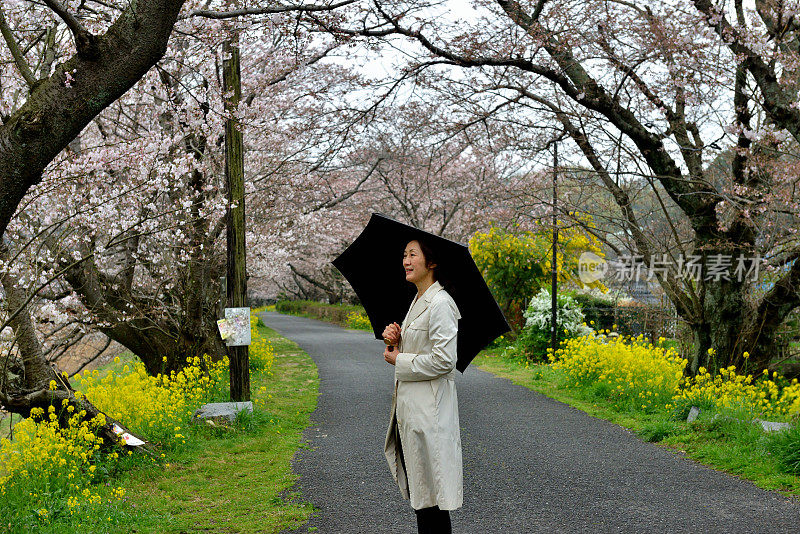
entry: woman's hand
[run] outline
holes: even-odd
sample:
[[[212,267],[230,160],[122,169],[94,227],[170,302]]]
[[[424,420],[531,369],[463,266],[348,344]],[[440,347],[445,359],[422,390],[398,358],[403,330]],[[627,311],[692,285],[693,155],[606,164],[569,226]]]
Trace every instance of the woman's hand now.
[[[383,353],[385,361],[395,366],[397,357],[399,355],[400,351],[395,347],[393,351],[389,351],[388,345]]]
[[[394,346],[398,346],[401,338],[400,333],[401,329],[399,325],[395,322],[385,327],[382,337]]]

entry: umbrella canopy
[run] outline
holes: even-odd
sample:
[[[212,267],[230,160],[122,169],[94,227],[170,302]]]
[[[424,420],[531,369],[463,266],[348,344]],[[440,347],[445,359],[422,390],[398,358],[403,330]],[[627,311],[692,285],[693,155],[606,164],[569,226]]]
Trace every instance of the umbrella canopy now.
[[[448,291],[455,301],[462,316],[458,325],[457,356],[457,369],[463,372],[478,352],[498,336],[511,329],[485,282],[466,245],[415,228],[378,213],[373,213],[366,227],[351,245],[332,262],[350,283],[365,309],[377,339],[381,339],[385,327],[394,322],[401,323],[417,291],[416,286],[406,280],[402,260],[407,242],[424,237],[439,254],[439,272],[449,281]]]

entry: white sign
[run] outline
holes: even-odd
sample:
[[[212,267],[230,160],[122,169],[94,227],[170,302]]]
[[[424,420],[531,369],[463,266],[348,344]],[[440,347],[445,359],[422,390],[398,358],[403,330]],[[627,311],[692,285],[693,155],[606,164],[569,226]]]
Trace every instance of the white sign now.
[[[251,344],[250,307],[244,307],[242,308],[225,308],[225,319],[222,319],[217,322],[221,337],[225,341],[227,346],[247,346]]]
[[[120,427],[115,423],[112,427],[113,432],[124,440],[126,445],[131,446],[141,446],[145,444],[145,442],[134,436],[126,432]]]

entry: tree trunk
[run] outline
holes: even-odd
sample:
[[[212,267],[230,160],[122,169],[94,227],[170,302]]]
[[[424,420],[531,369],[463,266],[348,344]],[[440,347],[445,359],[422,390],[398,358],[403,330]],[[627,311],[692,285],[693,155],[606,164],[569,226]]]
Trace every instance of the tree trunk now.
[[[186,358],[207,354],[215,360],[220,360],[225,353],[225,346],[219,338],[215,316],[204,313],[203,322],[194,330],[187,329],[185,324],[178,332],[167,325],[155,325],[145,320],[132,320],[109,327],[99,329],[107,336],[124,346],[139,358],[150,375],[166,374],[186,368]],[[162,327],[171,329],[166,331]]]
[[[742,338],[746,321],[748,307],[745,300],[746,285],[733,281],[710,281],[704,281],[702,286],[704,320],[694,328],[695,353],[689,367],[694,375],[699,367],[713,370],[729,365],[735,357],[737,351],[744,352],[747,341]],[[713,354],[708,352],[713,348]]]
[[[110,338],[124,346],[141,359],[150,375],[167,374],[185,367],[187,357],[209,354],[213,359],[220,359],[226,352],[219,335],[216,323],[218,288],[218,274],[213,256],[189,264],[188,274],[175,276],[185,281],[176,286],[178,292],[177,299],[184,309],[176,310],[176,319],[172,320],[161,313],[152,313],[138,318],[121,318],[119,313],[130,309],[128,304],[134,302],[143,309],[147,309],[145,304],[139,302],[129,293],[122,294],[110,284],[104,283],[104,278],[92,261],[88,260],[67,270],[64,277],[97,321],[111,325],[97,328]],[[187,310],[186,306],[192,306],[192,311]]]
[[[53,75],[35,86],[26,102],[0,128],[0,236],[3,235],[21,200],[31,186],[39,182],[45,168],[83,129],[93,118],[127,91],[163,56],[179,12],[185,0],[139,0],[125,8],[104,36],[93,36],[84,43],[79,42],[77,54],[57,66]],[[68,71],[74,82],[67,82]]]
[[[7,313],[13,317],[9,322],[15,335],[18,348],[23,363],[25,379],[25,387],[30,390],[47,389],[49,382],[56,378],[55,372],[48,364],[44,356],[27,304],[28,295],[19,285],[15,276],[7,272],[0,278],[6,297]],[[0,242],[0,260],[7,262],[9,258],[8,247],[4,242]]]
[[[62,386],[59,390],[38,389],[34,391],[12,392],[0,392],[0,403],[10,412],[19,414],[26,418],[30,416],[31,410],[35,408],[42,408],[46,414],[49,406],[54,406],[61,411],[63,401],[67,401],[67,404],[73,406],[75,411],[85,410],[86,415],[84,420],[88,421],[101,414],[105,417],[106,423],[97,429],[96,434],[103,438],[103,447],[107,448],[118,442],[120,438],[114,430],[115,423],[124,432],[135,435],[121,423],[100,410],[84,397],[78,399],[71,390],[67,389]],[[147,443],[141,447],[125,446],[130,449],[142,452],[149,451],[152,447]],[[67,426],[68,411],[64,410],[61,422],[62,426]],[[143,437],[136,435],[140,440],[145,441]]]
[[[22,357],[25,379],[23,388],[15,388],[6,376],[2,376],[0,392],[0,404],[7,410],[27,418],[33,408],[42,408],[46,414],[49,406],[53,405],[60,409],[64,400],[78,411],[85,410],[87,421],[102,413],[106,419],[106,423],[96,431],[103,438],[105,447],[117,442],[119,438],[113,428],[114,423],[124,431],[130,433],[124,425],[97,409],[89,400],[76,398],[70,385],[46,360],[28,309],[26,292],[19,287],[16,277],[6,272],[0,279],[6,295],[8,313],[15,316],[10,322],[15,334],[19,352]],[[4,261],[8,261],[8,247],[0,241],[0,258]],[[68,412],[63,411],[64,416],[60,422],[63,426],[67,426]],[[56,382],[55,390],[50,387],[51,380]]]
[[[701,366],[713,373],[723,367],[734,365],[739,372],[754,373],[759,373],[767,368],[779,349],[778,332],[785,318],[800,303],[792,294],[793,283],[791,271],[755,306],[746,300],[749,284],[737,280],[701,281],[700,294],[702,300],[703,320],[691,325],[693,333],[695,350],[687,370],[694,375]],[[797,274],[800,278],[800,267]],[[730,255],[734,251],[726,251]],[[713,348],[713,354],[708,353]]]

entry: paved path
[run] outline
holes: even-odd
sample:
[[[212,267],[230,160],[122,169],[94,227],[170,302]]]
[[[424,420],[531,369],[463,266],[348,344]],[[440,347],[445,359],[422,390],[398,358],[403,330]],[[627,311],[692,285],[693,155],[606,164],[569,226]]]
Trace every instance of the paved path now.
[[[751,483],[704,467],[655,445],[642,442],[629,431],[472,367],[457,379],[464,460],[464,508],[451,513],[455,534],[481,534],[554,532],[697,533],[791,533],[800,532],[800,503],[758,488]],[[297,343],[317,362],[320,378],[320,401],[304,437],[313,449],[299,451],[294,467],[300,478],[300,491],[320,511],[301,532],[328,534],[415,534],[415,515],[394,484],[382,453],[390,407],[394,370],[382,360],[383,343],[368,333],[349,330],[318,321],[267,312],[260,315],[266,324]]]

